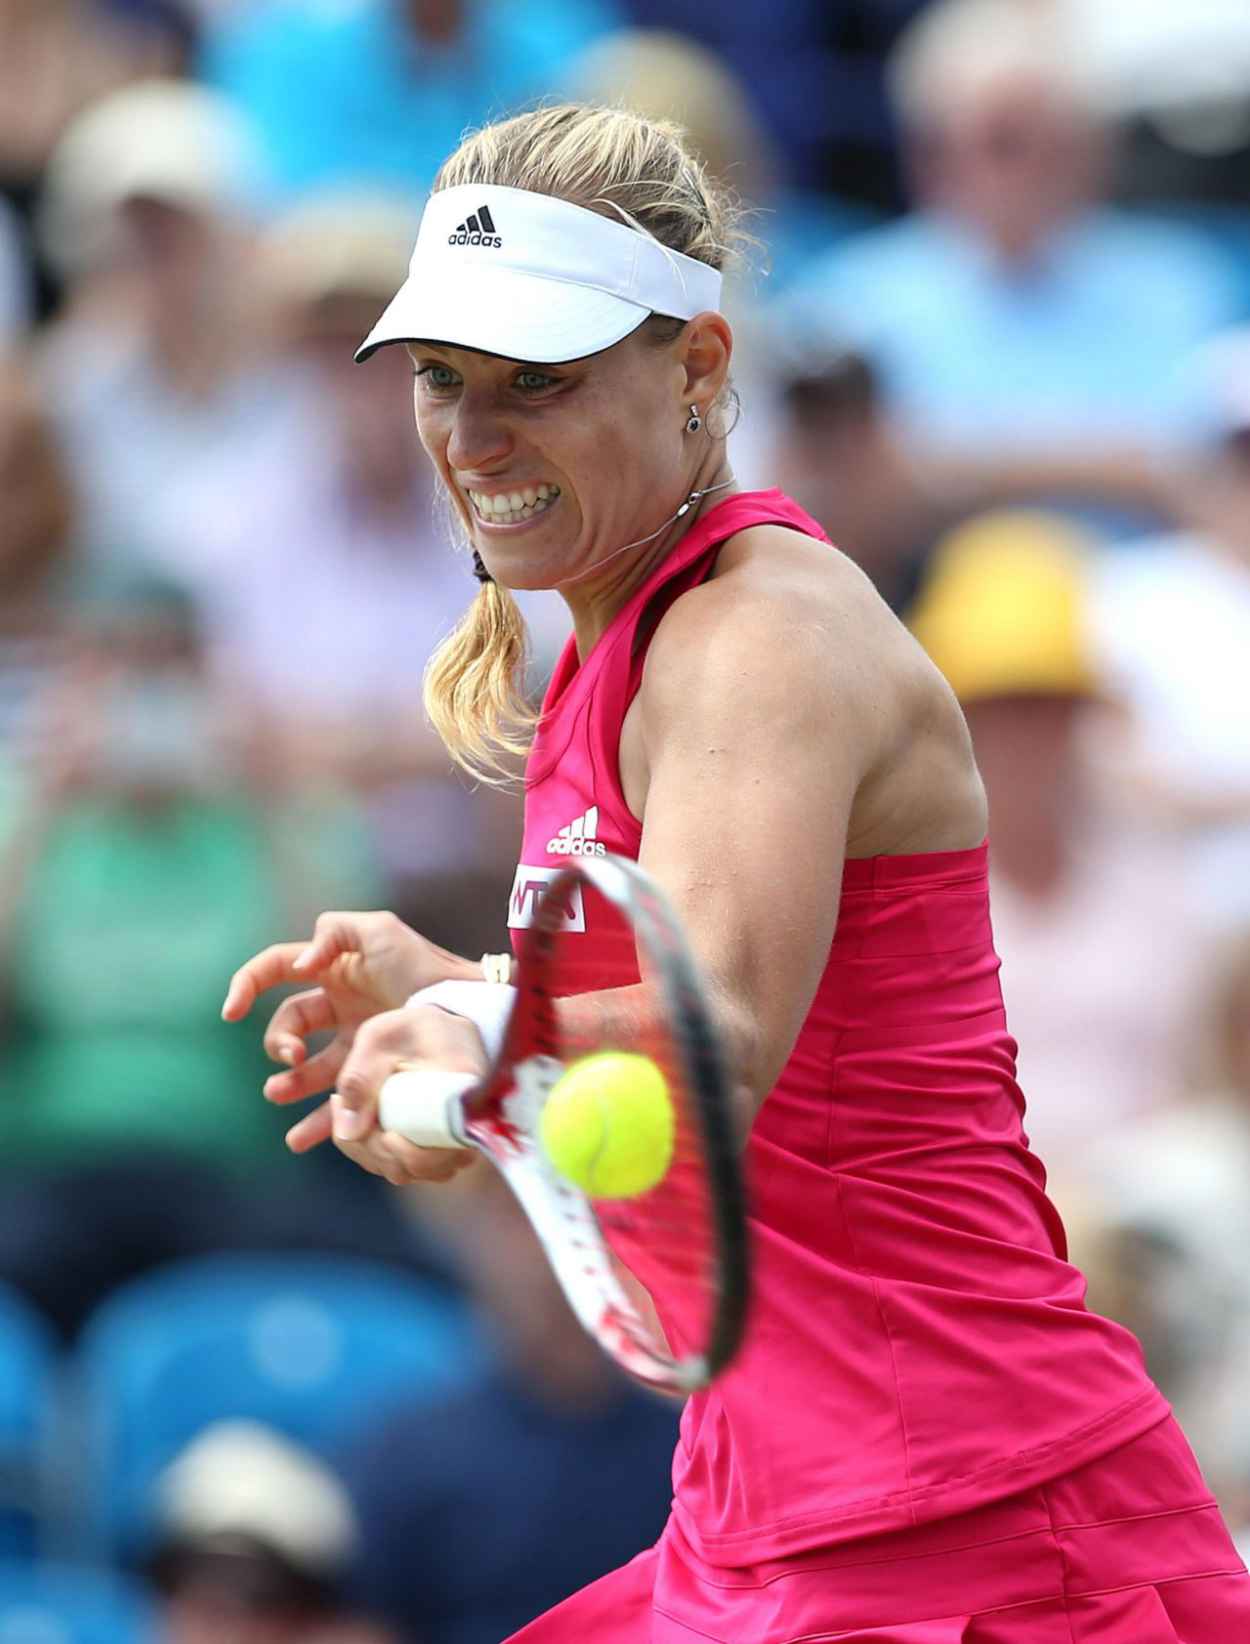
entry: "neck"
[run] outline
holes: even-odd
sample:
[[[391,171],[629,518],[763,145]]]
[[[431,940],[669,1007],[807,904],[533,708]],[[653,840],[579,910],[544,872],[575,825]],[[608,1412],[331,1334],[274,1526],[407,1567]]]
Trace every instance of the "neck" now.
[[[657,564],[669,555],[704,512],[739,489],[722,451],[713,455],[691,481],[687,490],[673,505],[672,515],[653,536],[608,553],[586,571],[560,584],[558,590],[570,610],[579,656],[583,661],[620,611],[649,577]],[[687,507],[688,500],[693,493],[702,493]]]

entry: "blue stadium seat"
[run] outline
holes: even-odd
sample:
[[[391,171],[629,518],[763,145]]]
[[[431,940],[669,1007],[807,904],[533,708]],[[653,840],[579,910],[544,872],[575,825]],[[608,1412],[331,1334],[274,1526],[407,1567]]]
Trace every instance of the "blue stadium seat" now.
[[[466,1308],[418,1279],[379,1265],[343,1257],[230,1256],[177,1263],[122,1288],[100,1306],[81,1335],[70,1380],[83,1428],[78,1436],[77,1548],[94,1553],[130,1553],[141,1543],[150,1521],[152,1484],[159,1473],[194,1436],[216,1420],[245,1417],[268,1424],[325,1456],[390,1403],[425,1392],[435,1395],[479,1363],[483,1348]]]
[[[158,1644],[155,1618],[143,1588],[114,1573],[58,1564],[0,1563],[0,1644]]]
[[[36,1549],[42,1504],[40,1481],[43,1447],[59,1353],[50,1328],[20,1293],[6,1286],[0,1286],[0,1560],[32,1556]]]

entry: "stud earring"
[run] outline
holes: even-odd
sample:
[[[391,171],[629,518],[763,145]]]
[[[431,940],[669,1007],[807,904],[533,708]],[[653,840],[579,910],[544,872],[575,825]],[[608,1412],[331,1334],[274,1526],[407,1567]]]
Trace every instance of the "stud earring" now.
[[[697,433],[703,425],[697,404],[691,404],[690,409],[690,415],[685,426],[688,433]]]

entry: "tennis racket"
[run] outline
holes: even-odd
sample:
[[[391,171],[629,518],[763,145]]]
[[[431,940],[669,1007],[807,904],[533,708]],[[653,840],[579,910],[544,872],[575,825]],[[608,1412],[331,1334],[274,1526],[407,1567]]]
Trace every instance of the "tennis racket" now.
[[[398,1070],[380,1092],[379,1123],[421,1145],[477,1147],[500,1171],[527,1215],[579,1320],[610,1356],[638,1381],[682,1396],[704,1386],[730,1363],[742,1336],[748,1291],[748,1247],[743,1187],[733,1129],[724,1056],[687,943],[659,888],[635,863],[610,854],[573,860],[550,881],[524,937],[515,996],[500,1053],[486,1079],[429,1070]],[[554,1170],[538,1138],[539,1114],[554,1083],[569,1063],[604,1050],[642,1052],[658,1065],[667,1083],[675,1119],[672,1163],[659,1185],[629,1200],[592,1199]],[[560,995],[580,992],[578,940],[566,934],[591,922],[602,941],[610,940],[638,971],[650,995],[637,1017],[649,1027],[627,1043],[586,1042],[561,1030],[554,1003]]]

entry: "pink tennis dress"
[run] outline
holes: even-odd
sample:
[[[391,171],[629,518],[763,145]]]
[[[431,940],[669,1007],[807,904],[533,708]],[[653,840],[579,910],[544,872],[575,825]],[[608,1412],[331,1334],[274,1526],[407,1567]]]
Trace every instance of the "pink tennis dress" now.
[[[686,1404],[673,1471],[673,1514],[659,1545],[517,1634],[515,1644],[716,1640],[728,1644],[839,1639],[875,1644],[1226,1644],[1250,1635],[1250,1579],[1132,1335],[1084,1307],[1084,1279],[1067,1261],[1064,1232],[1026,1139],[989,918],[986,845],[967,851],[846,861],[835,937],[819,987],[790,1059],[757,1116],[746,1154],[753,1248],[753,1304],[745,1346],[729,1372]],[[710,575],[721,543],[745,527],[772,522],[827,541],[816,524],[779,491],[736,494],[704,514],[618,615],[581,665],[571,640],[555,671],[528,766],[524,838],[509,923],[524,928],[543,887],[570,855],[603,849],[637,858],[642,830],[621,794],[617,755],[623,718],[640,684],[648,640],[670,602]],[[575,947],[577,991],[626,985],[638,978],[632,947],[596,929],[592,904],[573,901],[565,940]]]

